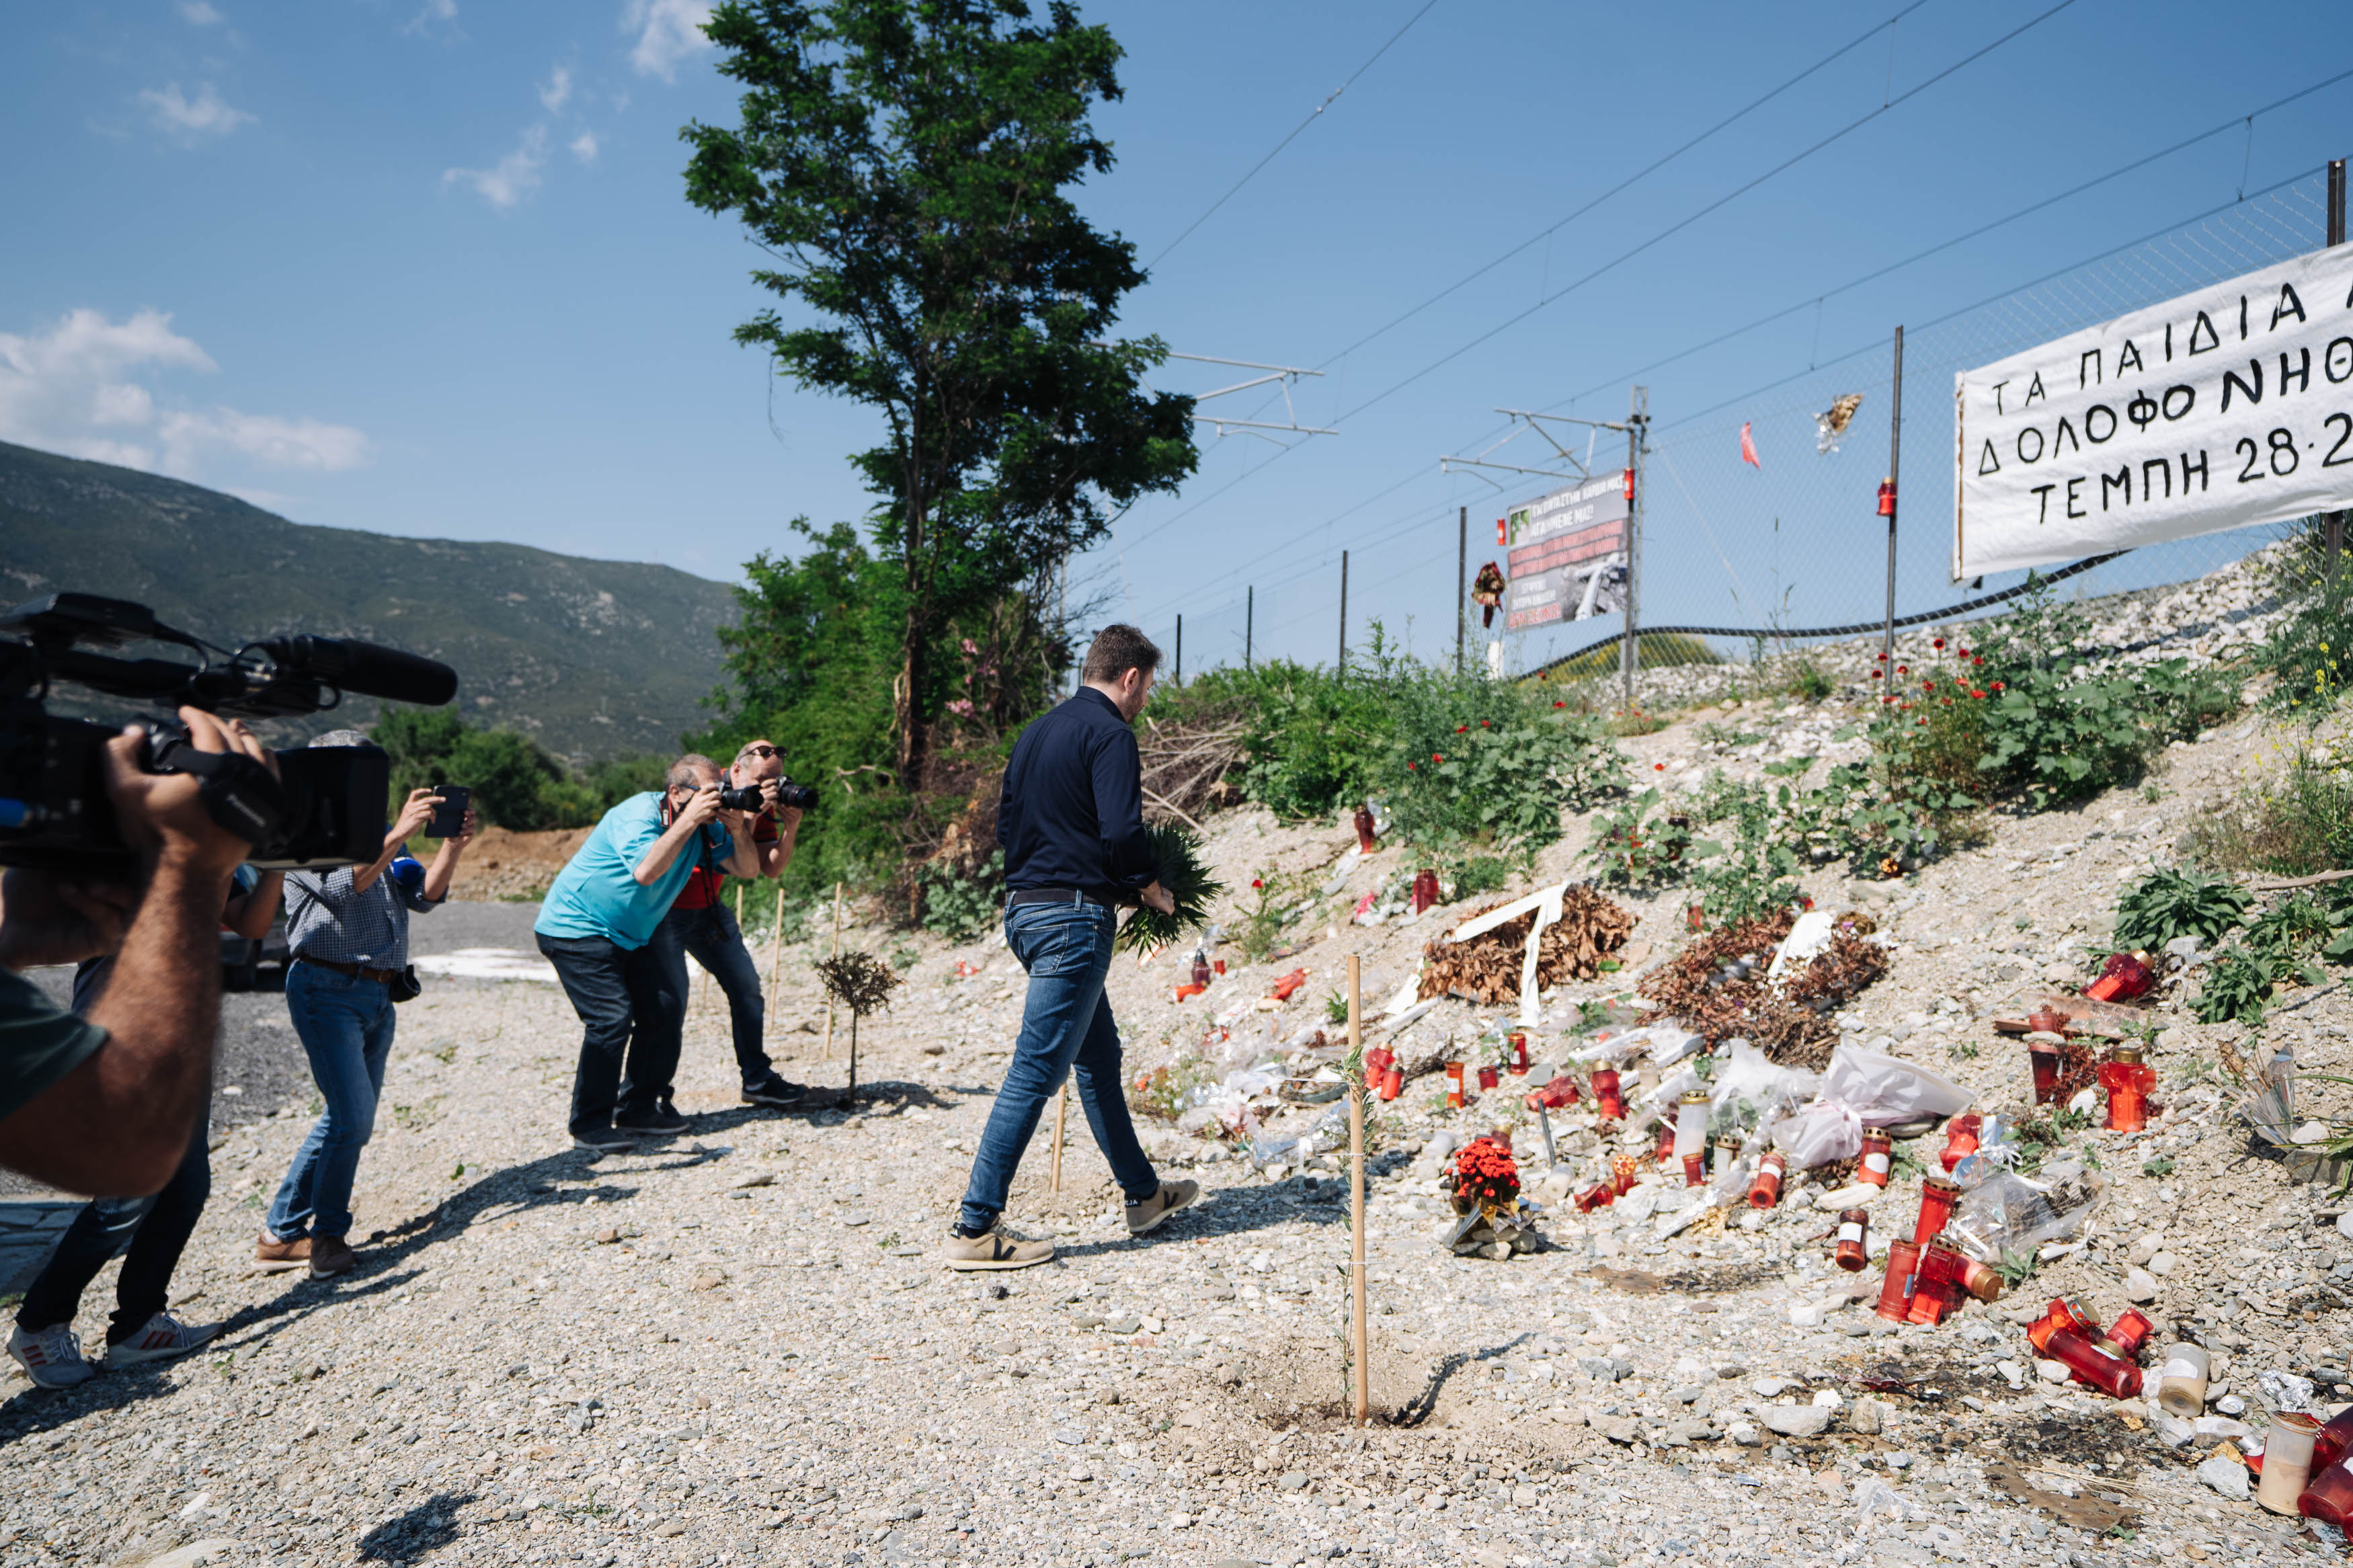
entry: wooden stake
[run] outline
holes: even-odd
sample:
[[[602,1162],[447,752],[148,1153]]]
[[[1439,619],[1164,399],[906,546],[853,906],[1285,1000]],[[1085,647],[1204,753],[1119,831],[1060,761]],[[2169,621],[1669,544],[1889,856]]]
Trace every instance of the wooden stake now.
[[[769,954],[768,1000],[766,1013],[773,1017],[776,1014],[780,988],[780,947],[785,900],[784,889],[780,884],[777,889],[775,922],[772,932]]]
[[[1351,1169],[1351,1281],[1356,1383],[1355,1415],[1360,1426],[1369,1423],[1368,1333],[1366,1317],[1366,1281],[1365,1142],[1359,955],[1351,952],[1347,959],[1347,1003]]]
[[[842,883],[837,882],[834,900],[830,956],[839,956],[841,910]],[[834,1003],[828,998],[820,1045],[821,1058],[830,1059],[830,1041],[834,1025]]]
[[[1068,1100],[1068,1086],[1066,1081],[1058,1100],[1057,1112],[1052,1141],[1050,1190],[1059,1195],[1062,1187],[1061,1172]]]

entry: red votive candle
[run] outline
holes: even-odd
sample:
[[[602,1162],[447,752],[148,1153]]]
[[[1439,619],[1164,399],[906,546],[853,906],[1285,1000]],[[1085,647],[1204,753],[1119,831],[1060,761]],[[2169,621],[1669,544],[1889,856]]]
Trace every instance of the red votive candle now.
[[[1477,1070],[1477,1081],[1479,1089],[1482,1092],[1492,1091],[1497,1088],[1500,1079],[1500,1070],[1495,1065],[1482,1065]]]
[[[2316,1468],[2306,1489],[2296,1500],[2299,1514],[2319,1520],[2343,1531],[2353,1521],[2353,1469],[2341,1458],[2323,1468]]]
[[[1839,1267],[1851,1272],[1861,1272],[1868,1264],[1868,1210],[1852,1208],[1840,1212],[1833,1258]]]
[[[2076,1379],[2116,1398],[2136,1397],[2141,1390],[2143,1378],[2139,1368],[2102,1350],[2078,1334],[2063,1330],[2051,1333],[2043,1350],[2047,1357],[2065,1364]]]
[[[1525,1103],[1531,1110],[1559,1109],[1577,1103],[1580,1097],[1579,1088],[1573,1075],[1562,1073],[1525,1097]]]
[[[2028,1327],[2027,1337],[2038,1355],[2047,1355],[2047,1342],[2053,1333],[2064,1331],[2095,1342],[2103,1332],[2095,1320],[2073,1298],[2059,1298],[2050,1302],[2042,1318]]]
[[[1620,1074],[1616,1068],[1601,1068],[1594,1070],[1591,1076],[1591,1088],[1596,1100],[1598,1116],[1604,1121],[1621,1121],[1625,1112],[1620,1084]]]
[[[2119,1132],[2135,1132],[2145,1128],[2147,1097],[2155,1083],[2154,1069],[2147,1065],[2140,1047],[2122,1045],[2116,1047],[2109,1060],[2099,1067],[2097,1077],[2107,1092],[2105,1129]]]
[[[1968,1112],[1951,1119],[1947,1127],[1947,1142],[1939,1157],[1944,1169],[1948,1174],[1965,1158],[1978,1151],[1982,1126],[1982,1116],[1975,1112]]]
[[[1877,1316],[1901,1323],[1908,1319],[1921,1249],[1912,1242],[1897,1239],[1890,1242],[1887,1268],[1876,1309]]]
[[[1631,1190],[1637,1179],[1638,1169],[1633,1160],[1623,1155],[1613,1158],[1611,1182],[1616,1195],[1623,1195]]]
[[[2038,1105],[2050,1103],[2056,1098],[2061,1079],[2063,1052],[2062,1044],[2052,1041],[2035,1041],[2029,1044],[2034,1101]]]
[[[1465,1104],[1464,1063],[1457,1060],[1445,1063],[1445,1070],[1449,1083],[1447,1104],[1451,1107],[1460,1107]]]
[[[1858,1182],[1883,1188],[1887,1185],[1892,1166],[1892,1136],[1883,1130],[1871,1128],[1862,1133],[1861,1154],[1857,1173]]]
[[[1761,1158],[1759,1168],[1748,1190],[1746,1201],[1751,1207],[1762,1210],[1773,1207],[1778,1201],[1786,1170],[1786,1157],[1780,1151],[1771,1151]]]
[[[1959,1194],[1959,1186],[1947,1176],[1932,1173],[1924,1178],[1923,1191],[1914,1239],[1916,1244],[1925,1244],[1945,1228]]]
[[[2146,1316],[2135,1309],[2127,1309],[2116,1321],[2105,1336],[2095,1336],[2095,1343],[2101,1348],[2127,1361],[2137,1362],[2143,1348],[2153,1334],[2154,1325]]]

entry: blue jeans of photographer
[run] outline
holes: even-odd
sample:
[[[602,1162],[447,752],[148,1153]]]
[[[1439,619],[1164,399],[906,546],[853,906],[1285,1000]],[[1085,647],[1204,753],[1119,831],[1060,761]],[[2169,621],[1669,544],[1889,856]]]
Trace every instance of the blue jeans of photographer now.
[[[282,1240],[308,1236],[347,1237],[354,1221],[349,1205],[360,1156],[370,1140],[395,1030],[395,1008],[385,984],[320,967],[298,959],[288,967],[285,989],[289,1012],[326,1107],[300,1146],[265,1221],[270,1234]]]
[[[1008,906],[1005,928],[1008,946],[1029,975],[1020,1034],[979,1144],[959,1221],[969,1233],[989,1229],[1005,1206],[1015,1173],[1046,1105],[1059,1092],[1066,1075],[1074,1075],[1090,1131],[1129,1203],[1144,1201],[1158,1192],[1158,1176],[1137,1139],[1124,1099],[1120,1039],[1104,988],[1116,922],[1114,911],[1098,905],[1032,903]]]
[[[681,1004],[677,1023],[682,1030],[684,1005],[691,993],[686,959],[691,956],[715,978],[726,996],[731,1015],[733,1049],[743,1085],[748,1089],[766,1082],[775,1071],[764,1047],[765,1011],[764,986],[733,911],[721,900],[696,909],[672,907],[664,916],[647,944],[661,967],[665,987]],[[672,1087],[665,1083],[661,1093],[670,1095]]]

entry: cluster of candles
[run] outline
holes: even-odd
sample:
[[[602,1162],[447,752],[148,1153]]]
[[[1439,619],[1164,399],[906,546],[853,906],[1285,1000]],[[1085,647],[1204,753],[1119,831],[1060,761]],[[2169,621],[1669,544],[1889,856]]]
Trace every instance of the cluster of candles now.
[[[1515,1077],[1525,1077],[1532,1069],[1526,1034],[1521,1030],[1506,1031],[1504,1040],[1512,1054],[1508,1062],[1481,1065],[1473,1070],[1465,1061],[1456,1060],[1443,1064],[1448,1081],[1448,1106],[1461,1107],[1472,1098],[1469,1089],[1471,1072],[1474,1071],[1479,1093],[1492,1092],[1499,1087],[1501,1075],[1506,1070]],[[1576,1100],[1575,1081],[1565,1073],[1550,1081],[1545,1093],[1567,1084],[1567,1099],[1548,1102],[1551,1109]],[[1379,1086],[1384,1099],[1396,1098],[1385,1083]],[[1531,1109],[1538,1109],[1537,1097],[1533,1095],[1527,1100]],[[1367,1084],[1373,1083],[1368,1068]]]

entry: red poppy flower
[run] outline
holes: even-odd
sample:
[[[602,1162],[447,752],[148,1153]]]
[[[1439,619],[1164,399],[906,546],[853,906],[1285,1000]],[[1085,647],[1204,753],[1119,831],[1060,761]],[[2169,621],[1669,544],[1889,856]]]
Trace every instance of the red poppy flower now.
[[[2004,689],[2004,683],[1999,680],[1992,683],[1991,690],[1999,692]]]
[[[1664,771],[1664,763],[1654,763],[1654,771]]]
[[[1908,674],[1908,665],[1896,665],[1895,668],[1897,675]]]
[[[1433,753],[1433,762],[1439,763],[1442,763],[1444,759],[1441,753]]]
[[[1888,656],[1883,650],[1874,657],[1880,662],[1885,662]]]
[[[1935,690],[1935,683],[1932,681],[1923,681],[1921,689],[1925,692],[1929,692]]]
[[[1459,725],[1454,732],[1459,734],[1467,732],[1468,725]]]
[[[1942,649],[1946,645],[1946,639],[1938,637],[1932,640],[1932,647],[1937,649]]]
[[[1263,884],[1262,879],[1254,878],[1250,885],[1255,889],[1262,888]]]
[[[1978,656],[1972,659],[1973,666],[1982,666],[1984,662],[1982,656]]]
[[[1871,672],[1871,678],[1876,679],[1883,679],[1885,671],[1875,669]]]
[[[1973,699],[1981,700],[1987,696],[1987,692],[1982,689],[1972,689],[1970,694]]]
[[[1491,727],[1491,721],[1483,719],[1481,721],[1481,727],[1485,728]]]
[[[1970,650],[1965,647],[1957,647],[1957,656],[1963,658],[1971,658]]]
[[[1556,710],[1566,708],[1565,700],[1556,700],[1552,707]]]
[[[1409,761],[1406,765],[1409,771],[1414,771],[1416,766],[1415,762]]]

